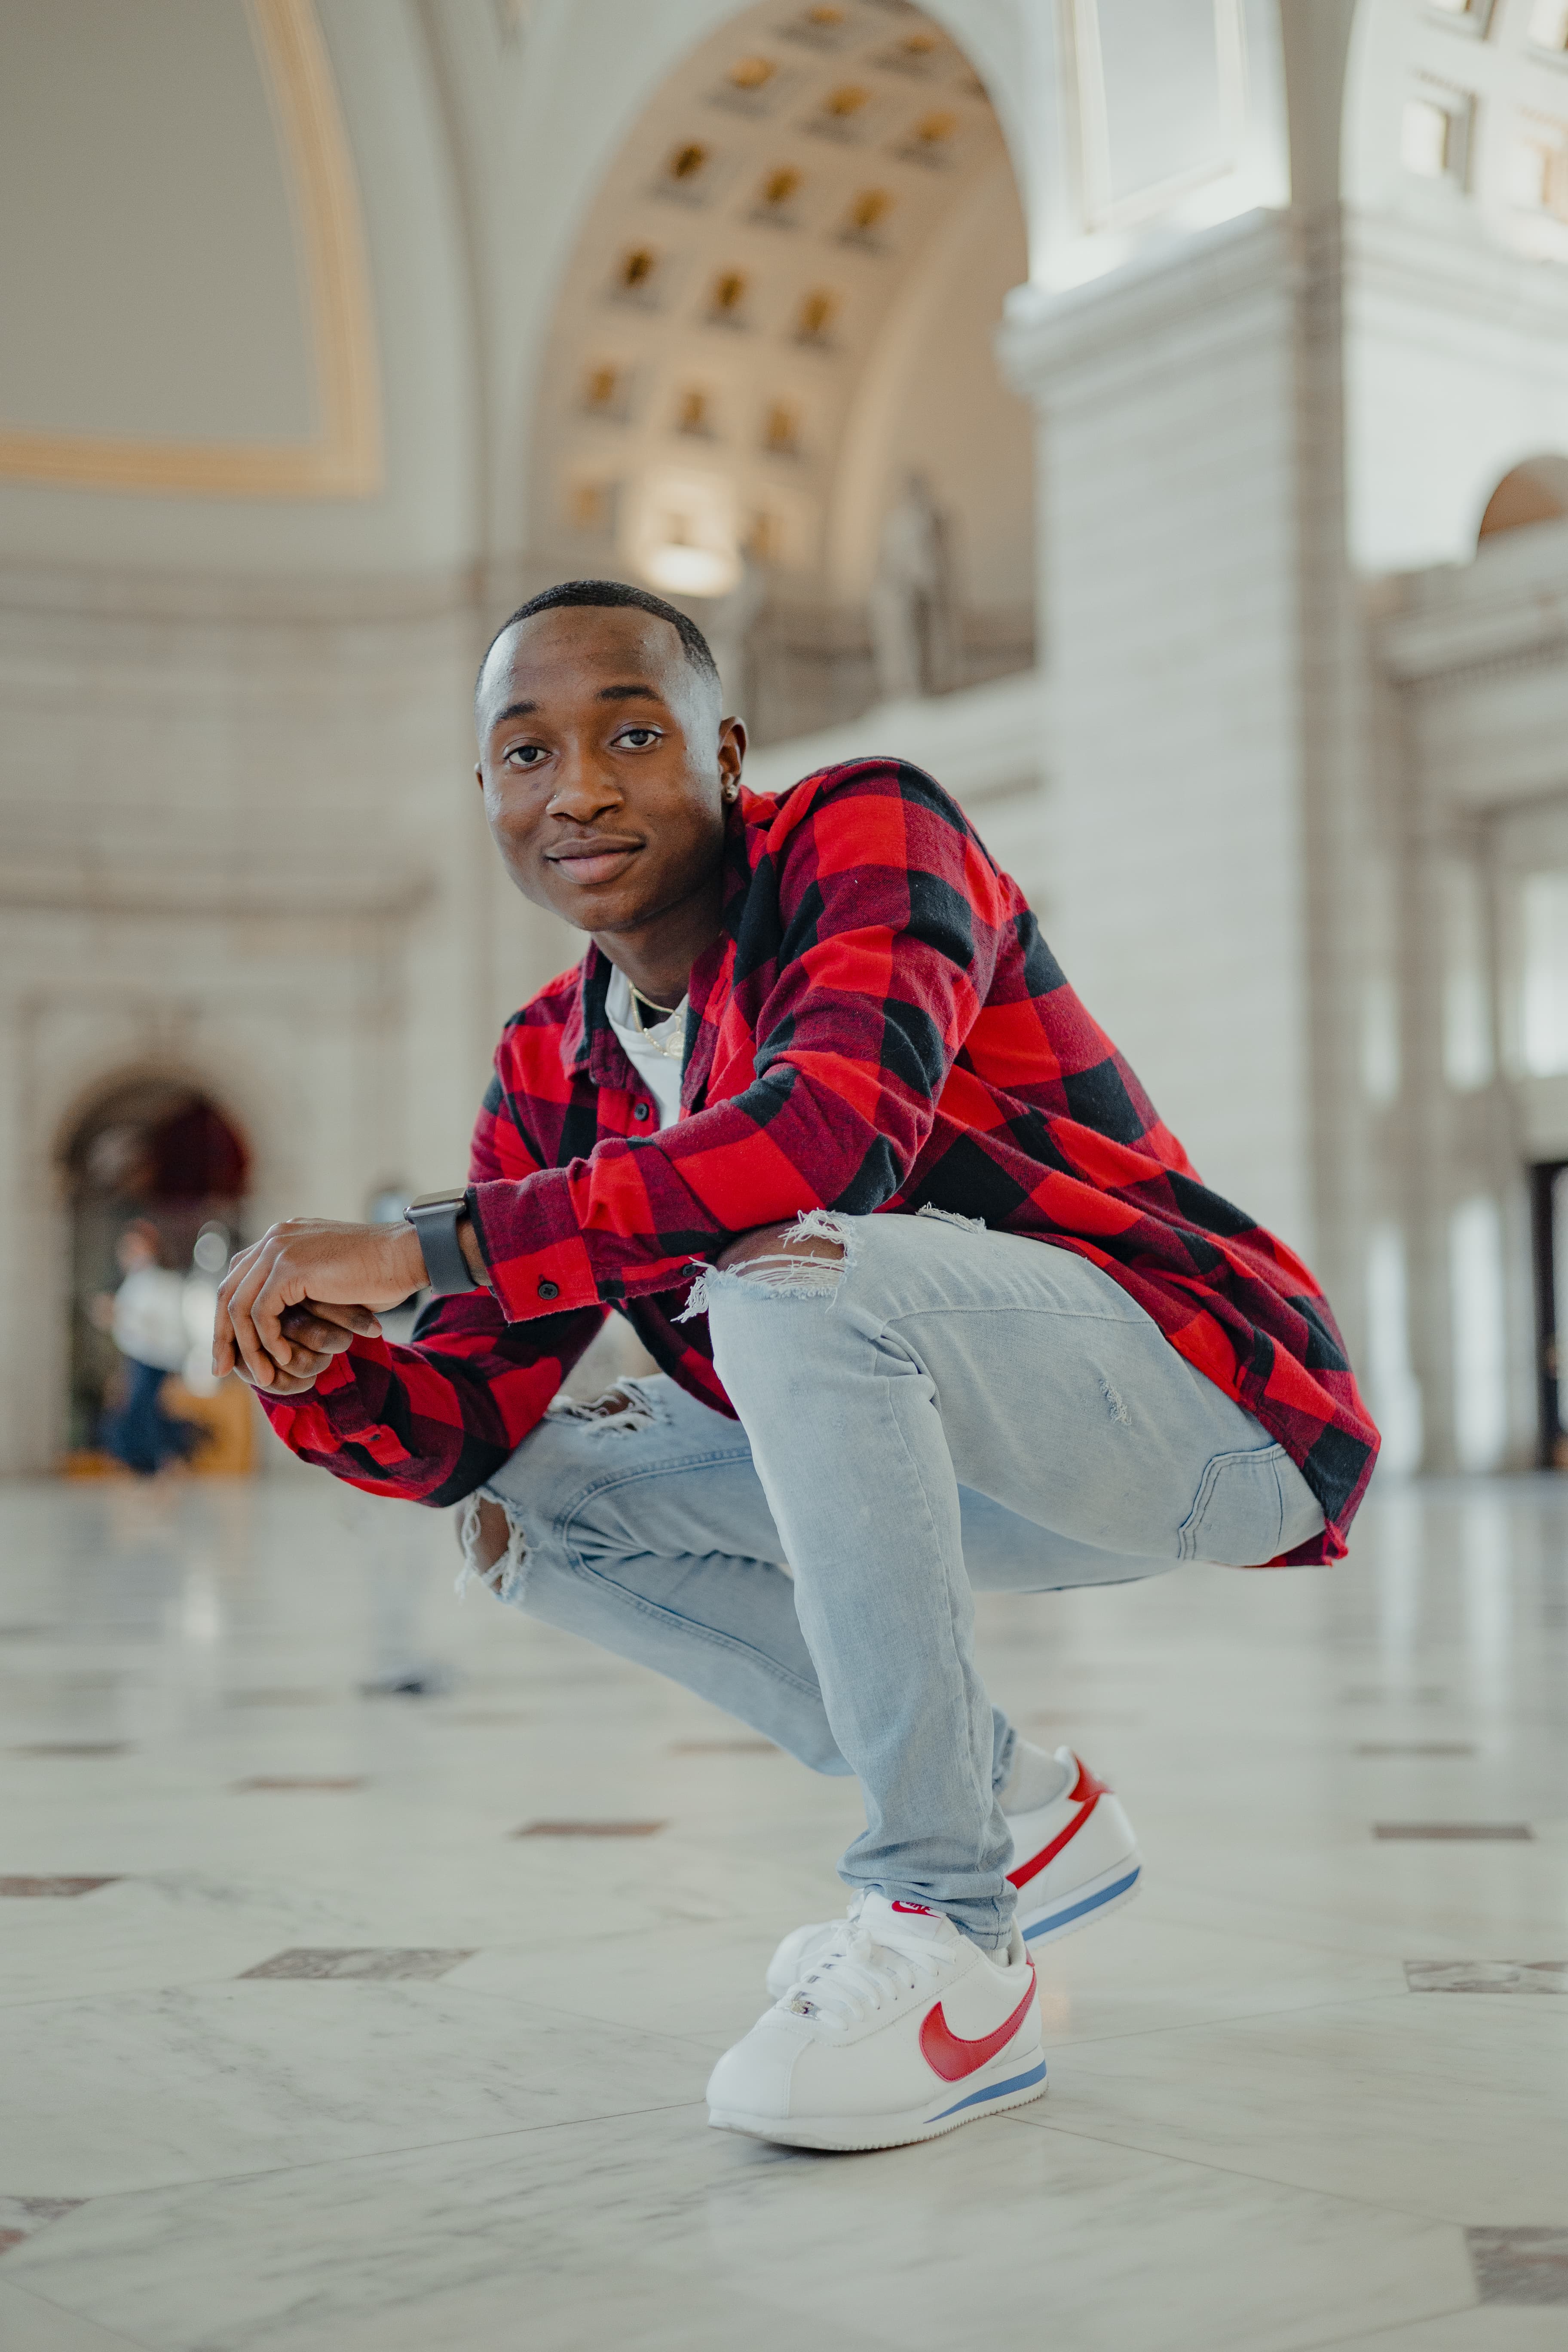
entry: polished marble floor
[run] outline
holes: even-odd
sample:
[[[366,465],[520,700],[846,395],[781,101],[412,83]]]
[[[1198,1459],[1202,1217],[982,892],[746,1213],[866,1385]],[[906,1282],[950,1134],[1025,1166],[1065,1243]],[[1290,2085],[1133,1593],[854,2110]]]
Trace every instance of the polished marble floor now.
[[[1020,2346],[1088,2352],[1564,2352],[1568,2310],[1568,1479],[1390,1487],[1368,1504],[1349,1567],[1262,1576],[1193,1568],[1138,1587],[982,1605],[986,1675],[1036,1738],[1071,1738],[1126,1797],[1149,1863],[1142,1901],[1043,1958],[1049,2096],[917,2149],[845,2158],[792,2154],[708,2130],[700,2095],[710,2061],[761,2009],[761,1969],[781,1929],[840,1905],[831,1863],[858,1822],[854,1785],[819,1780],[685,1695],[472,1595],[454,1603],[450,1525],[289,1473],[247,1484],[0,1487],[0,2341],[8,2352],[653,2352]],[[362,1695],[419,1664],[437,1687],[424,1697]]]

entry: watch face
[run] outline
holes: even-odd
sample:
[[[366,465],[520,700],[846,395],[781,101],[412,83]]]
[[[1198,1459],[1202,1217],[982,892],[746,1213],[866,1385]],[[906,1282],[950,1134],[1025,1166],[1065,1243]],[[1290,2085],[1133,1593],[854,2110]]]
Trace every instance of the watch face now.
[[[417,1197],[409,1205],[410,1212],[460,1205],[466,1201],[466,1193],[460,1190],[436,1192]]]

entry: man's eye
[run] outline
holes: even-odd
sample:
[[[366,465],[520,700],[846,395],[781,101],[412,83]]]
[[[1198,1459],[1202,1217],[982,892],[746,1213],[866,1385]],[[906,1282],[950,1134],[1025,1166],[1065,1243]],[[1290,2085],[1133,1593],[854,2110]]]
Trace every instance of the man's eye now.
[[[638,726],[622,730],[615,740],[618,742],[637,751],[646,748],[660,740],[660,731],[653,727]]]
[[[527,768],[536,766],[545,756],[544,748],[539,745],[528,744],[511,748],[505,756],[507,764],[515,764]]]

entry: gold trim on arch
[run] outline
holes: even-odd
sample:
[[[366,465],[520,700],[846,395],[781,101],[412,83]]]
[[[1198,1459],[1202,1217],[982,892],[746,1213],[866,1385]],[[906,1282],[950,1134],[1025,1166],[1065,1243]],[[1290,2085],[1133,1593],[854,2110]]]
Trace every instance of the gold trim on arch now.
[[[362,217],[346,132],[313,0],[244,0],[280,141],[306,278],[321,430],[309,444],[171,440],[0,427],[0,478],[124,491],[272,499],[364,497],[381,488],[383,454],[375,342]]]

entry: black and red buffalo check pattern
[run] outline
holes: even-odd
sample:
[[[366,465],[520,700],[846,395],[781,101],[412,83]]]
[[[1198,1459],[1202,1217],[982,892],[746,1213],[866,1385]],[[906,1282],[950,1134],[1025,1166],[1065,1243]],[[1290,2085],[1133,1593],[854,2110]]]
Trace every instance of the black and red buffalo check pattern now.
[[[473,1138],[468,1199],[495,1289],[435,1303],[407,1346],[358,1339],[300,1401],[263,1402],[293,1451],[369,1490],[445,1506],[491,1476],[538,1420],[612,1307],[624,1312],[657,1360],[689,1392],[728,1412],[702,1318],[678,1323],[693,1275],[734,1234],[818,1205],[852,1213],[911,1213],[929,1204],[1078,1252],[1105,1269],[1151,1316],[1186,1360],[1237,1399],[1285,1447],[1324,1507],[1327,1532],[1288,1557],[1300,1563],[1339,1558],[1378,1447],[1327,1301],[1295,1255],[1202,1182],[1128,1066],[1069,989],[1016,885],[996,866],[957,805],[921,771],[887,759],[820,771],[776,797],[743,792],[730,819],[721,936],[692,971],[681,1120],[665,1130],[605,1015],[609,965],[595,948],[508,1023]]]

